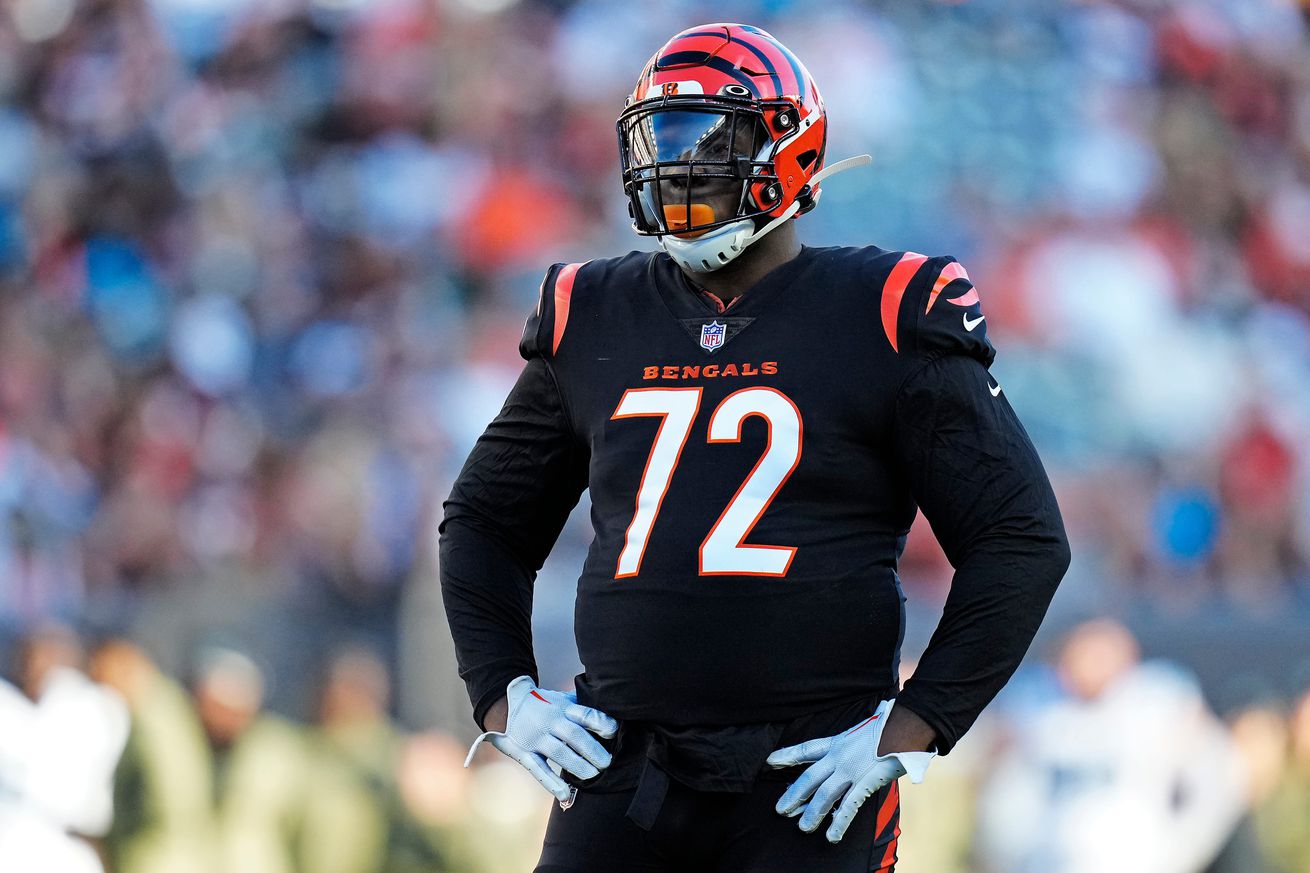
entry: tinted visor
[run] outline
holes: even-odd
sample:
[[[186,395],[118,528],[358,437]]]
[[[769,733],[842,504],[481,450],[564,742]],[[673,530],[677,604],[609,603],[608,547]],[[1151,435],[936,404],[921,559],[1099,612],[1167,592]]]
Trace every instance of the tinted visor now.
[[[678,162],[727,163],[737,158],[754,159],[761,146],[762,123],[757,114],[728,110],[694,109],[653,111],[637,118],[631,128],[631,147],[635,165]]]
[[[639,230],[657,233],[692,233],[741,218],[749,183],[761,181],[760,169],[768,165],[756,160],[770,141],[758,111],[724,107],[698,107],[694,108],[654,108],[621,120],[620,127],[623,140],[626,177],[638,217]]]

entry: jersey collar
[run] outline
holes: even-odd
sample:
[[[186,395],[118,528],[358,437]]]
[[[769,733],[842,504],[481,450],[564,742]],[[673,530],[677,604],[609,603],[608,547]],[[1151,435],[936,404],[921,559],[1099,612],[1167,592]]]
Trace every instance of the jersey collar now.
[[[715,295],[694,286],[685,274],[667,254],[659,253],[654,256],[652,267],[655,287],[675,318],[680,319],[727,314],[733,315],[758,314],[780,290],[792,284],[813,261],[814,249],[803,246],[796,257],[771,271],[745,292],[725,306]]]

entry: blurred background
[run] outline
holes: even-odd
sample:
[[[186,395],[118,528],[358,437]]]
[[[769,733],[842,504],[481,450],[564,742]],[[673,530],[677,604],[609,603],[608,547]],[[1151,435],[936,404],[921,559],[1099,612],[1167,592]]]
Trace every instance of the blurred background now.
[[[526,872],[534,864],[549,797],[504,759],[460,767],[473,728],[435,584],[435,528],[453,475],[518,374],[517,338],[546,266],[650,247],[631,233],[619,181],[614,120],[644,61],[675,31],[713,19],[761,24],[801,56],[823,89],[830,117],[829,161],[871,151],[874,168],[841,176],[800,226],[803,241],[956,254],[978,285],[1000,355],[994,369],[1057,482],[1075,559],[1028,663],[970,736],[904,797],[902,873],[1310,872],[1310,29],[1310,7],[1291,0],[988,0],[865,2],[576,0],[0,0],[0,647],[0,870],[135,873]],[[571,634],[572,586],[590,535],[581,506],[538,582],[535,621],[543,684],[565,688],[579,668]],[[902,563],[910,610],[907,660],[924,646],[950,582],[950,568],[921,524]]]

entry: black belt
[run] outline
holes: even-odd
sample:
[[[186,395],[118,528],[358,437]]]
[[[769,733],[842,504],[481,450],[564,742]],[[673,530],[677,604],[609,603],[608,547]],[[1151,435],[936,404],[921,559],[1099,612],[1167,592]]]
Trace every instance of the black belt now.
[[[625,816],[643,830],[650,831],[657,819],[667,794],[670,778],[666,772],[656,763],[648,758],[644,765],[631,803]]]
[[[846,700],[788,722],[760,723],[730,727],[673,727],[644,722],[620,722],[620,730],[611,747],[615,761],[596,779],[580,786],[601,791],[635,791],[625,816],[644,831],[652,830],[666,798],[671,779],[697,792],[742,794],[752,792],[758,779],[791,780],[796,774],[768,769],[765,760],[775,749],[819,736],[837,734],[872,712],[884,694]]]

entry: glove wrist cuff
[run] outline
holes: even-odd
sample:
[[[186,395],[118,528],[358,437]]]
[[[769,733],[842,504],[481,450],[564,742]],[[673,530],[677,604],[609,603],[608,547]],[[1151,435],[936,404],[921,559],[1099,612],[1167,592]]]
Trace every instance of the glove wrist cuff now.
[[[936,756],[936,752],[906,752],[892,753],[882,757],[894,759],[898,761],[913,784],[919,784],[923,782],[927,768],[932,759]]]

